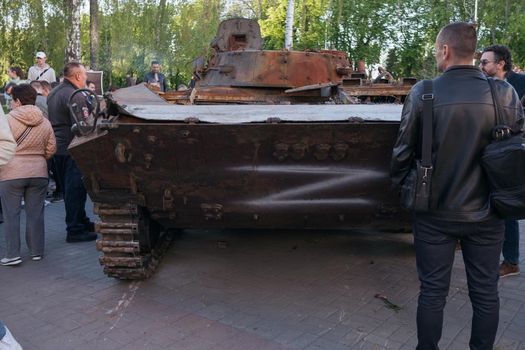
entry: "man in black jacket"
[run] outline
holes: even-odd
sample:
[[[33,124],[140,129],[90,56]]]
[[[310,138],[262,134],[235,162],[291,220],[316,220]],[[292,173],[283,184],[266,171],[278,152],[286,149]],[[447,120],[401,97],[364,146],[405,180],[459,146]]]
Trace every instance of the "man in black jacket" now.
[[[512,69],[512,59],[510,51],[507,46],[499,45],[493,45],[484,49],[480,60],[480,67],[486,75],[501,80],[505,80],[514,87],[520,98],[525,105],[525,75],[516,73]],[[519,261],[519,225],[517,220],[505,220],[505,237],[502,250],[504,260],[500,265],[500,277],[517,275],[521,272],[518,265]]]
[[[144,82],[151,84],[160,88],[160,91],[165,92],[168,90],[168,86],[166,78],[164,74],[160,73],[160,63],[157,61],[152,61],[151,64],[151,71],[146,74],[144,78]]]
[[[70,113],[68,106],[69,99],[75,90],[86,87],[87,76],[85,67],[81,64],[76,62],[70,62],[64,66],[64,80],[61,84],[51,91],[47,99],[49,118],[54,130],[57,143],[57,151],[53,158],[54,163],[57,171],[57,178],[61,185],[64,191],[64,198],[66,213],[66,228],[67,232],[66,241],[70,243],[95,240],[97,236],[94,232],[94,224],[90,221],[86,215],[85,208],[87,194],[83,183],[81,174],[74,161],[68,153],[67,149],[74,136],[71,130],[74,121]]]
[[[481,168],[480,159],[483,150],[491,141],[491,131],[495,124],[495,111],[490,87],[485,76],[480,69],[471,64],[476,46],[476,33],[474,27],[466,23],[453,23],[444,27],[438,35],[435,45],[435,56],[438,68],[443,74],[433,80],[433,126],[432,159],[433,173],[430,191],[430,203],[428,212],[414,212],[414,240],[418,273],[421,284],[417,315],[418,344],[417,349],[437,349],[442,330],[443,312],[448,292],[456,244],[460,242],[467,274],[469,293],[473,309],[472,331],[470,342],[470,349],[492,349],[499,320],[498,274],[499,262],[505,223],[491,210],[489,203],[489,183]],[[391,165],[391,175],[394,183],[400,185],[404,183],[409,173],[415,170],[415,160],[421,156],[420,145],[423,86],[421,82],[414,86],[404,105],[398,138],[394,147]],[[503,110],[502,117],[507,124],[514,125],[523,118],[523,112],[517,95],[510,85],[503,81],[496,81],[495,93]]]

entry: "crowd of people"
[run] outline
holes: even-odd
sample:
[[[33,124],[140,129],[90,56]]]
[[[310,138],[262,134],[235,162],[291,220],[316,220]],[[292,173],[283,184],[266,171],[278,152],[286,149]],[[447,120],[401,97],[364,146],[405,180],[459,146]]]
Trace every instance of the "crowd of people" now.
[[[66,150],[74,136],[71,130],[72,124],[68,106],[68,99],[76,89],[85,88],[95,91],[95,84],[87,80],[86,68],[81,63],[71,62],[65,65],[62,82],[57,82],[55,71],[46,62],[45,52],[37,52],[36,57],[36,64],[29,69],[28,80],[23,80],[23,73],[19,67],[10,67],[9,72],[10,80],[4,89],[9,105],[7,117],[2,114],[0,119],[8,124],[0,124],[0,128],[6,135],[0,135],[0,200],[3,211],[3,233],[6,244],[6,256],[0,260],[0,264],[6,266],[19,265],[22,261],[20,250],[20,213],[23,205],[26,213],[26,228],[25,237],[32,261],[37,261],[43,259],[45,242],[44,207],[48,192],[49,174],[53,175],[56,186],[54,199],[59,200],[63,197],[66,213],[66,242],[72,243],[95,240],[94,224],[87,216],[85,210],[87,194],[81,179],[81,175],[75,163]],[[14,152],[9,153],[14,145]]]
[[[13,66],[8,69],[9,80],[4,89],[4,95],[9,113],[5,116],[2,109],[1,121],[8,120],[8,124],[0,124],[5,135],[0,134],[0,182],[0,201],[3,212],[0,222],[4,222],[3,229],[6,245],[6,256],[0,260],[0,264],[6,266],[19,265],[22,261],[20,250],[20,213],[23,205],[27,214],[26,241],[32,260],[39,261],[44,255],[45,230],[43,213],[49,186],[49,174],[53,178],[55,188],[49,199],[53,202],[64,200],[66,215],[66,242],[72,243],[96,240],[94,224],[86,215],[85,207],[87,196],[78,167],[66,150],[74,136],[71,130],[72,123],[68,106],[68,100],[74,91],[81,88],[87,88],[96,93],[96,83],[88,80],[86,68],[80,63],[72,62],[65,65],[63,72],[58,82],[55,70],[46,63],[47,55],[40,50],[35,56],[36,62],[28,71],[26,80],[20,67]],[[151,71],[145,75],[144,82],[157,87],[164,93],[168,88],[167,78],[160,71],[160,63],[154,60],[151,64]],[[13,141],[15,145],[15,153],[11,149]]]
[[[432,99],[434,120],[432,126],[432,167],[434,171],[428,211],[414,213],[414,236],[417,269],[421,285],[417,314],[418,349],[437,349],[441,335],[444,311],[456,247],[460,244],[466,269],[470,300],[474,309],[470,349],[492,349],[499,321],[498,278],[519,274],[519,232],[517,220],[502,220],[490,206],[490,187],[479,160],[483,149],[489,144],[495,118],[495,104],[502,106],[503,121],[517,130],[523,127],[523,104],[525,100],[525,77],[513,63],[509,49],[501,45],[489,46],[483,50],[478,67],[472,64],[477,43],[475,29],[471,24],[459,22],[446,25],[438,34],[435,44],[435,57],[438,69],[442,74],[430,83],[419,82],[412,89],[404,104],[399,133],[392,153],[391,176],[395,184],[405,186],[418,160],[423,113],[423,100]],[[24,81],[22,71],[16,67],[9,68],[10,81],[5,90],[10,102],[10,113],[0,118],[0,196],[4,214],[3,232],[7,245],[6,255],[0,263],[9,266],[20,264],[20,212],[23,199],[27,216],[26,241],[33,261],[41,260],[44,255],[44,204],[48,182],[48,163],[64,194],[66,217],[66,241],[70,243],[95,240],[94,223],[86,215],[85,207],[87,194],[82,182],[80,171],[66,149],[74,137],[67,103],[73,92],[81,87],[95,90],[95,83],[87,81],[86,67],[74,61],[64,65],[63,82],[57,83],[55,72],[46,62],[45,52],[37,52],[37,63],[28,70],[29,81]],[[159,62],[153,61],[144,81],[164,91],[168,89],[166,78],[160,71]],[[393,80],[392,75],[380,66],[378,79]],[[495,83],[495,90],[490,89],[491,78]]]

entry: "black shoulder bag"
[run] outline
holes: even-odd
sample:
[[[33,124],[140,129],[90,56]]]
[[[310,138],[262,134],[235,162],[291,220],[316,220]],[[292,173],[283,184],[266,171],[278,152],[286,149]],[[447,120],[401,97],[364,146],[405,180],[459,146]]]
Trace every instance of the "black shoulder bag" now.
[[[421,159],[416,160],[416,168],[411,170],[404,182],[401,191],[401,204],[404,208],[418,212],[427,212],[429,209],[431,184],[431,180],[433,171],[432,161],[433,115],[433,104],[434,96],[432,92],[432,80],[423,80],[423,94],[421,98],[423,102],[423,109],[421,133]]]
[[[484,148],[481,159],[482,166],[488,178],[491,189],[491,205],[501,217],[508,219],[514,219],[519,220],[525,218],[525,136],[523,131],[514,132],[512,128],[507,125],[503,124],[499,102],[495,93],[495,84],[493,79],[489,78],[488,81],[491,91],[494,103],[496,124],[492,131],[492,143]]]

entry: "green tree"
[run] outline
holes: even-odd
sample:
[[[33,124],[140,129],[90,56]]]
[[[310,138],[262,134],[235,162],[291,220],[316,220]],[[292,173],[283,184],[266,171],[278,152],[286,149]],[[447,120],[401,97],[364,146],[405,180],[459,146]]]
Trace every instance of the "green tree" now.
[[[388,41],[392,34],[391,31],[392,14],[394,9],[395,0],[372,0],[368,1],[348,0],[332,0],[328,18],[329,22],[328,27],[328,36],[332,47],[347,52],[353,61],[364,60],[369,64],[380,62],[381,52],[386,49]]]

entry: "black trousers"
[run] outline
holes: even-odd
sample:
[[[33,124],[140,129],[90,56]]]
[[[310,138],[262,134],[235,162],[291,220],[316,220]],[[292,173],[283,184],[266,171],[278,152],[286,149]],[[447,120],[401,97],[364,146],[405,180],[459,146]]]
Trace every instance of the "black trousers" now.
[[[85,207],[87,197],[87,193],[83,183],[81,174],[73,159],[68,155],[55,155],[53,158],[57,172],[58,181],[63,185],[64,195],[64,201],[66,213],[66,227],[68,235],[80,235],[86,233],[86,226],[89,222],[89,218],[86,216]]]
[[[416,260],[419,279],[421,283],[417,314],[418,350],[438,349],[438,343],[442,334],[443,312],[450,285],[451,274],[455,253],[456,243],[460,241],[466,271],[469,294],[473,310],[472,328],[470,342],[470,350],[492,350],[499,321],[499,297],[498,293],[499,261],[504,235],[504,221],[499,219],[492,219],[476,223],[449,222],[415,215],[414,220],[414,237],[416,253]]]

